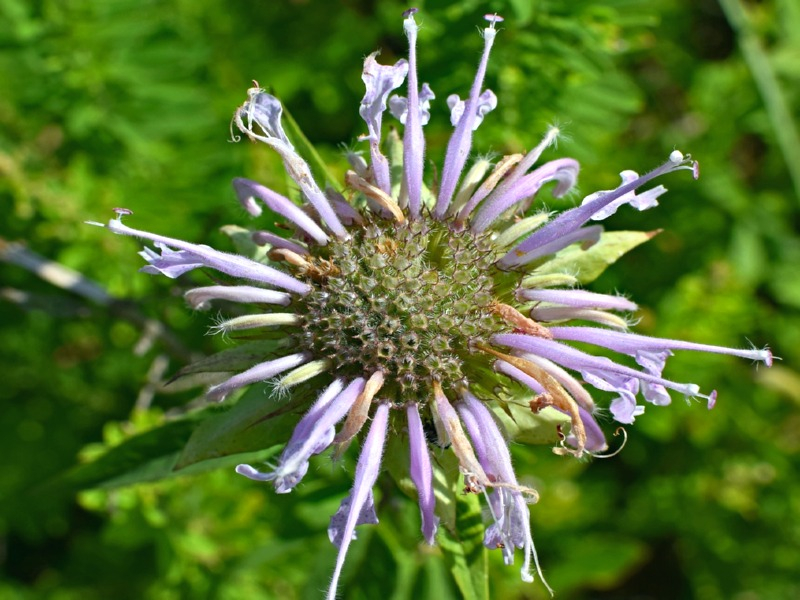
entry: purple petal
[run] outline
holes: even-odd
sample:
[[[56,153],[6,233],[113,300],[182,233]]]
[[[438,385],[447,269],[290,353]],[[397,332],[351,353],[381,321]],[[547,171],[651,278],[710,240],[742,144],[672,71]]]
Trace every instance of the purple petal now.
[[[328,531],[329,541],[338,548],[342,546],[343,536],[351,511],[352,497],[352,493],[343,499],[336,513],[331,517]],[[374,499],[372,490],[369,490],[366,500],[360,511],[356,520],[355,526],[366,524],[378,524],[379,522],[374,506]],[[358,539],[355,530],[352,531],[351,540]]]
[[[578,350],[554,341],[532,336],[520,334],[498,334],[492,338],[494,343],[514,348],[546,358],[565,367],[583,373],[590,371],[597,373],[602,373],[606,376],[620,376],[661,385],[679,392],[688,397],[700,396],[699,389],[695,384],[688,384],[678,383],[648,374],[616,363],[605,357],[596,357]]]
[[[477,129],[486,115],[497,107],[497,96],[488,88],[477,98],[476,117],[472,125],[473,131]],[[447,99],[447,104],[451,111],[451,123],[454,127],[457,126],[464,112],[465,106],[465,102],[461,100],[457,94],[452,94]]]
[[[618,422],[629,424],[633,422],[634,417],[644,412],[644,406],[637,406],[636,396],[639,391],[640,385],[638,379],[604,371],[582,370],[582,375],[586,382],[598,389],[619,394],[618,398],[612,401],[610,408],[613,415]]]
[[[382,117],[387,107],[387,101],[389,93],[401,85],[405,79],[408,72],[408,61],[400,60],[394,65],[381,65],[374,58],[379,54],[376,52],[369,55],[365,61],[362,76],[366,89],[359,112],[361,116],[367,124],[371,158],[373,172],[377,186],[387,193],[391,193],[391,185],[388,161],[380,150]]]
[[[576,242],[583,242],[591,245],[599,241],[603,231],[602,226],[590,226],[577,229],[558,238],[548,243],[537,247],[527,252],[518,251],[513,253],[509,253],[498,262],[505,267],[512,267],[526,264],[537,259],[557,252]]]
[[[537,302],[545,302],[579,308],[599,309],[625,311],[636,311],[638,306],[625,298],[618,296],[614,296],[573,289],[562,290],[556,289],[522,289],[516,294],[520,300],[529,300]]]
[[[209,389],[207,395],[210,399],[220,401],[231,392],[242,387],[261,381],[267,380],[283,372],[309,361],[311,357],[310,353],[303,352],[264,362],[257,365],[230,378],[224,382]]]
[[[502,360],[495,361],[496,370],[520,382],[538,394],[542,394],[545,393],[545,388],[535,379],[509,363]]]
[[[364,220],[360,213],[353,207],[349,204],[341,194],[330,189],[326,189],[326,194],[331,202],[335,211],[345,224],[350,225],[355,224],[364,225]]]
[[[428,544],[434,544],[439,518],[434,514],[435,502],[433,488],[431,462],[417,404],[409,404],[406,409],[408,422],[410,457],[410,471],[412,480],[417,488],[422,522],[422,529],[423,535]]]
[[[481,186],[469,200],[459,213],[459,220],[463,221],[480,202],[487,196],[505,196],[511,187],[515,186],[518,180],[526,174],[539,158],[544,150],[557,138],[559,132],[558,128],[551,127],[546,134],[541,142],[522,159],[516,166],[494,189]],[[579,164],[575,161],[576,170]],[[577,169],[575,175],[577,177]]]
[[[619,198],[624,197],[649,181],[661,175],[683,169],[692,169],[693,162],[679,153],[672,153],[668,161],[646,174],[609,192],[603,194],[580,206],[565,212],[543,227],[535,232],[506,255],[499,263],[504,264],[515,257],[550,243],[578,229],[595,215],[600,213],[609,205]]]
[[[126,226],[119,219],[112,219],[106,227],[114,233],[153,241],[164,251],[159,259],[151,250],[149,256],[150,266],[169,276],[183,267],[187,267],[183,272],[202,266],[209,267],[234,277],[257,281],[285,289],[303,295],[310,293],[311,287],[282,272],[239,255],[221,252],[204,245],[198,245],[171,238],[134,229]],[[177,248],[182,252],[175,252],[167,247]]]
[[[281,156],[286,172],[298,186],[324,222],[338,238],[347,238],[348,234],[334,212],[327,199],[314,180],[307,162],[301,158],[286,136],[281,125],[282,106],[277,98],[257,88],[252,88],[248,93],[248,99],[234,115],[234,121],[239,129],[250,138],[267,144]],[[254,123],[260,127],[264,134],[257,133]]]
[[[310,457],[323,451],[331,444],[335,435],[334,427],[347,413],[364,387],[365,379],[359,377],[340,393],[341,381],[334,381],[319,398],[295,428],[292,436],[281,454],[276,467],[271,473],[258,473],[258,479],[264,481],[274,481],[276,493],[288,493],[300,482],[307,471]],[[255,479],[251,473],[253,469],[247,465],[241,466],[249,471],[245,473],[237,468],[237,472]]]
[[[592,220],[603,220],[616,213],[617,209],[621,206],[628,204],[641,211],[657,206],[658,204],[657,198],[668,190],[660,185],[637,195],[633,190],[620,197],[592,216]],[[620,173],[622,179],[622,183],[625,184],[635,181],[639,176],[635,171],[627,170]],[[610,193],[611,190],[597,191],[583,199],[582,204],[586,204],[605,194]]]
[[[322,245],[328,244],[328,237],[322,229],[299,207],[286,197],[255,182],[244,178],[234,178],[232,183],[238,198],[243,202],[257,198],[261,200],[271,211],[282,216],[294,224],[310,237]]]
[[[430,103],[436,96],[428,84],[423,82],[419,94],[418,111],[421,125],[426,125],[430,119]],[[394,94],[389,100],[389,107],[392,115],[405,125],[406,123],[408,108],[408,98]]]
[[[553,193],[554,197],[559,197],[571,189],[577,178],[579,167],[578,161],[568,158],[564,158],[548,162],[531,173],[520,178],[512,185],[507,187],[502,193],[498,191],[494,193],[483,203],[471,225],[471,229],[476,232],[482,232],[490,226],[506,211],[524,199],[534,196],[545,183],[552,181],[559,182]]]
[[[150,274],[161,274],[172,279],[179,277],[192,270],[206,266],[204,262],[200,261],[195,255],[185,251],[175,251],[163,244],[156,242],[155,245],[160,253],[146,247],[138,253],[143,258],[150,264],[140,269],[143,272]]]
[[[409,50],[408,95],[403,147],[403,181],[408,198],[408,206],[410,217],[414,219],[420,216],[421,209],[422,187],[425,144],[420,113],[420,96],[418,87],[416,50],[417,34],[419,28],[411,12],[404,21],[404,30],[409,40]]]
[[[490,51],[496,36],[496,32],[493,21],[488,28],[483,29],[484,47],[477,71],[461,117],[451,137],[447,148],[438,198],[434,212],[434,216],[439,219],[443,218],[446,213],[471,149],[473,132],[478,115],[479,100],[488,62]]]
[[[499,481],[516,485],[517,481],[513,469],[507,442],[488,408],[466,389],[462,394],[462,402],[456,404],[456,408],[469,433],[478,458],[487,475],[494,481]]]
[[[515,548],[523,548],[524,558],[521,573],[522,580],[529,582],[533,580],[531,572],[532,559],[545,586],[549,587],[542,576],[532,538],[530,523],[530,515],[525,496],[519,489],[515,489],[518,484],[513,469],[507,443],[488,408],[467,390],[462,393],[463,401],[456,406],[472,440],[481,463],[488,476],[497,483],[508,484],[508,487],[498,487],[490,494],[490,503],[494,522],[486,531],[484,538],[484,545],[489,548],[502,548],[505,564],[513,565]]]
[[[371,501],[371,491],[379,473],[386,435],[388,419],[389,404],[383,403],[376,409],[370,429],[363,446],[356,469],[353,489],[349,497],[350,501],[344,526],[339,525],[331,537],[340,540],[339,550],[336,565],[328,592],[328,600],[335,600],[338,582],[347,552],[354,535],[356,526],[363,515],[364,507]],[[332,520],[331,527],[335,525]]]
[[[550,322],[574,320],[583,321],[591,321],[612,328],[625,331],[629,328],[629,323],[621,317],[602,310],[583,309],[561,306],[543,306],[537,305],[530,310],[530,317],[536,321],[541,322]]]
[[[629,397],[620,395],[610,403],[609,408],[612,415],[617,422],[625,424],[630,424],[634,422],[636,416],[643,414],[645,410],[645,406],[639,405]]]
[[[594,453],[603,451],[607,449],[608,445],[602,430],[599,426],[593,415],[579,405],[578,409],[581,420],[583,424],[586,435],[586,440],[584,445],[584,449]],[[576,448],[578,447],[577,441],[571,433],[566,439],[566,442]]]
[[[282,237],[268,231],[254,231],[251,237],[254,243],[260,246],[264,246],[269,245],[274,248],[289,250],[301,256],[305,256],[309,254],[308,248],[294,241]]]
[[[737,349],[670,339],[658,338],[630,333],[614,331],[600,328],[582,327],[551,327],[550,330],[555,339],[567,340],[584,342],[605,347],[615,351],[633,356],[641,355],[642,360],[661,361],[656,355],[642,355],[643,352],[658,353],[667,350],[687,350],[730,355],[762,362],[768,366],[772,364],[772,353],[768,348],[760,349]],[[636,359],[643,367],[647,365]]]

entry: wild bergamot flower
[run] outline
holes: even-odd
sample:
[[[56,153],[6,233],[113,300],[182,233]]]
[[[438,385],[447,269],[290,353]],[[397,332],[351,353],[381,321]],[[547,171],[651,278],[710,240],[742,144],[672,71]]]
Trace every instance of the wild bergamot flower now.
[[[318,377],[320,393],[299,421],[276,464],[263,471],[243,463],[236,471],[254,480],[271,482],[278,493],[288,493],[305,477],[311,457],[333,446],[338,456],[366,428],[352,490],[330,521],[329,537],[340,549],[328,597],[334,598],[343,563],[358,524],[377,523],[372,494],[388,434],[407,438],[411,478],[418,493],[423,537],[433,545],[439,521],[433,494],[432,441],[456,454],[467,493],[484,493],[492,522],[485,532],[484,545],[502,550],[506,564],[513,564],[516,548],[522,548],[522,579],[531,582],[533,567],[540,573],[532,539],[528,505],[537,499],[536,492],[517,483],[506,439],[490,407],[528,389],[528,411],[558,410],[571,425],[555,451],[580,457],[608,448],[587,386],[615,394],[609,412],[616,421],[627,425],[645,410],[636,397],[656,405],[670,404],[670,389],[688,398],[703,397],[712,408],[716,393],[701,394],[697,385],[666,380],[661,373],[673,350],[716,352],[771,363],[770,350],[739,350],[632,334],[623,315],[638,308],[629,299],[575,289],[579,280],[562,257],[571,248],[587,248],[600,239],[602,227],[587,223],[604,219],[626,204],[643,211],[658,204],[664,186],[638,191],[656,177],[684,169],[698,176],[697,162],[677,151],[646,175],[624,170],[620,187],[586,196],[579,206],[555,216],[542,212],[526,216],[526,210],[544,183],[556,182],[552,194],[558,198],[573,188],[580,165],[567,157],[533,167],[559,134],[553,127],[529,154],[505,156],[494,165],[480,157],[466,170],[474,131],[497,104],[496,96],[482,85],[500,16],[487,16],[482,57],[467,99],[447,98],[453,129],[438,184],[426,188],[424,127],[434,93],[417,79],[415,9],[405,14],[404,29],[409,41],[409,58],[388,66],[377,63],[376,53],[366,58],[363,74],[366,92],[359,109],[368,129],[369,161],[351,151],[346,194],[321,189],[282,127],[281,102],[258,87],[251,90],[232,121],[245,136],[275,149],[308,204],[301,206],[255,182],[238,178],[232,183],[244,207],[255,217],[263,212],[260,203],[283,218],[292,232],[291,239],[261,230],[252,239],[269,250],[263,261],[127,227],[122,223],[123,209],[106,226],[113,232],[154,242],[141,253],[149,264],[142,270],[174,278],[201,266],[225,275],[219,284],[189,290],[185,297],[195,309],[219,299],[253,306],[251,313],[217,323],[217,331],[281,337],[282,354],[269,356],[209,389],[208,396],[217,401],[252,383],[273,380],[276,393],[290,393],[295,386]],[[632,357],[639,369],[574,348],[569,342],[580,342]],[[395,132],[382,144],[382,121],[387,108],[404,126],[402,143]],[[389,95],[407,80],[407,96]]]

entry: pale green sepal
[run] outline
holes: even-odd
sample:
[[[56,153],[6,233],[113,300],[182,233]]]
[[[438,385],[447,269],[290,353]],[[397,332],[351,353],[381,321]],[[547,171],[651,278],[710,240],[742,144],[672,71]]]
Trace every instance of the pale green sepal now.
[[[231,332],[266,327],[289,326],[298,325],[302,322],[302,318],[298,315],[294,313],[265,313],[261,314],[245,315],[227,320],[221,322],[214,326],[214,330],[224,332]]]
[[[308,380],[328,370],[331,366],[331,362],[326,359],[320,359],[305,364],[293,370],[279,380],[280,387],[286,389],[295,386]]]
[[[540,288],[563,287],[573,287],[579,283],[578,279],[572,275],[564,273],[552,273],[540,274],[536,271],[534,274],[526,277],[521,281],[520,287],[525,288]]]
[[[575,244],[560,251],[550,260],[536,268],[533,272],[534,276],[551,273],[567,273],[575,276],[581,284],[585,284],[594,280],[608,267],[629,251],[652,238],[661,231],[657,230],[649,232],[627,231],[604,232],[599,241],[586,250],[581,249],[580,244]]]
[[[549,213],[543,212],[523,219],[515,223],[506,229],[494,239],[494,244],[499,248],[506,248],[523,236],[527,235],[535,229],[549,220]]]

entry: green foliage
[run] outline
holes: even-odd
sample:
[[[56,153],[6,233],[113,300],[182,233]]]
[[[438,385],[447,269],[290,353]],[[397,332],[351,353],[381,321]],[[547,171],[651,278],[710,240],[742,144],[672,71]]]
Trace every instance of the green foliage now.
[[[313,168],[331,165],[330,184],[342,181],[337,144],[353,142],[365,130],[358,118],[361,58],[379,47],[386,63],[405,53],[399,15],[407,6],[397,2],[253,2],[0,0],[0,205],[4,208],[0,244],[15,240],[104,284],[113,297],[108,304],[93,303],[10,264],[0,263],[0,330],[4,375],[1,398],[0,532],[3,547],[0,597],[26,599],[319,598],[335,556],[324,529],[351,482],[351,456],[332,468],[325,456],[314,459],[311,477],[292,494],[281,496],[231,473],[235,462],[268,460],[290,433],[267,395],[256,387],[233,406],[203,408],[178,380],[162,390],[156,384],[167,373],[193,378],[248,363],[247,349],[229,351],[222,364],[200,358],[224,347],[205,334],[210,320],[185,310],[180,298],[184,284],[135,274],[137,245],[81,223],[108,218],[116,205],[133,209],[139,227],[224,248],[236,242],[236,232],[219,228],[246,218],[234,201],[229,179],[242,175],[288,190],[278,159],[257,146],[227,144],[227,122],[254,78],[281,97],[299,126],[288,131],[301,148],[320,152]],[[668,367],[669,376],[720,391],[718,405],[710,414],[700,406],[650,407],[628,432],[628,444],[618,457],[589,464],[551,455],[545,446],[513,448],[520,479],[542,495],[531,511],[540,560],[559,597],[791,598],[800,595],[798,510],[800,290],[796,137],[800,11],[793,0],[707,2],[465,0],[422,3],[421,74],[438,95],[427,137],[432,161],[442,156],[449,129],[443,98],[468,89],[480,41],[474,29],[482,14],[497,11],[506,17],[487,76],[501,104],[476,134],[476,148],[507,153],[534,146],[547,124],[557,120],[569,135],[557,152],[582,161],[581,190],[611,189],[623,169],[649,170],[677,147],[701,160],[701,179],[671,176],[659,208],[645,213],[621,210],[607,225],[616,230],[578,259],[616,264],[601,275],[588,263],[579,278],[597,292],[624,291],[643,307],[638,332],[724,345],[771,344],[783,363],[758,371],[728,358],[678,354]],[[347,598],[545,598],[542,587],[520,583],[517,570],[480,546],[479,510],[472,496],[453,495],[458,473],[447,451],[437,455],[437,492],[443,523],[439,550],[420,543],[418,512],[396,450],[376,493],[381,527],[360,529],[342,579]],[[665,231],[620,259],[607,243],[631,250],[641,241],[631,230]],[[564,208],[580,199],[555,200],[543,194],[547,207]],[[167,334],[153,334],[144,324],[160,323]]]

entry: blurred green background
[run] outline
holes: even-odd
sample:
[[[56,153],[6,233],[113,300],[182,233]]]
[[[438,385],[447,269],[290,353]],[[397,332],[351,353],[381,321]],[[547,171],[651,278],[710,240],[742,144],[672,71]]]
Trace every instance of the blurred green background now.
[[[79,462],[180,412],[193,393],[154,394],[152,382],[225,343],[205,335],[212,316],[186,310],[179,282],[139,274],[138,243],[83,224],[86,219],[105,221],[117,205],[133,209],[130,225],[225,248],[230,246],[219,226],[246,221],[229,185],[233,176],[250,176],[280,190],[287,185],[275,159],[263,146],[228,143],[228,121],[254,79],[278,95],[333,167],[343,172],[340,143],[351,144],[365,128],[358,118],[362,58],[379,47],[386,63],[405,54],[400,2],[297,0],[0,0],[0,359],[3,365],[0,393],[0,599],[320,598],[335,560],[324,529],[350,483],[351,464],[332,469],[323,458],[297,492],[282,497],[225,469],[129,487],[115,485],[78,492],[63,475]],[[626,292],[643,307],[637,332],[730,346],[769,345],[783,360],[769,370],[724,357],[682,354],[670,361],[668,376],[720,391],[712,413],[699,403],[650,408],[629,430],[627,448],[613,460],[578,461],[553,456],[547,447],[514,447],[517,473],[542,493],[531,515],[540,558],[558,599],[679,598],[754,600],[800,598],[800,374],[796,369],[800,345],[800,150],[796,131],[800,106],[800,4],[793,0],[575,0],[421,1],[420,76],[438,93],[427,135],[430,158],[440,161],[450,129],[444,98],[467,91],[482,43],[476,29],[489,11],[505,15],[487,77],[501,104],[476,134],[476,149],[508,152],[533,147],[549,123],[559,122],[568,135],[556,152],[582,161],[581,191],[615,188],[621,169],[649,170],[677,147],[701,161],[701,179],[672,175],[659,208],[648,212],[623,211],[606,223],[610,229],[666,230],[627,256],[591,286],[597,292]],[[438,552],[419,545],[417,508],[382,477],[381,526],[363,529],[351,550],[342,589],[345,598],[456,598],[459,594]],[[49,282],[18,264],[24,254],[13,242],[97,281],[112,296],[91,300]],[[540,584],[523,584],[496,552],[489,555],[493,598],[545,598]],[[542,196],[553,207],[569,207],[575,198],[558,201]],[[153,335],[152,324],[162,323],[167,333]]]

